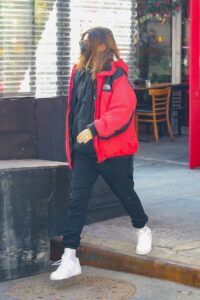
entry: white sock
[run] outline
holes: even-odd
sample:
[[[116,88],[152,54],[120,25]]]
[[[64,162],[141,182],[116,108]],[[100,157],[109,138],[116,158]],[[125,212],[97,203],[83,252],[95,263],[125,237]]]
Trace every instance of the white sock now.
[[[144,227],[138,229],[138,230],[142,230],[142,231],[147,229],[147,228],[146,224]]]
[[[64,248],[64,254],[73,258],[77,257],[76,256],[76,249],[66,248]]]

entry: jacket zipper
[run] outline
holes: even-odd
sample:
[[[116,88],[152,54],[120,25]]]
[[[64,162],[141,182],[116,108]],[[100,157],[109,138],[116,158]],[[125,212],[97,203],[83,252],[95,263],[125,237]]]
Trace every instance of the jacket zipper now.
[[[103,76],[102,76],[98,78],[97,76],[97,91],[95,103],[95,107],[94,118],[95,121],[95,118],[99,118],[100,114],[100,99],[103,86],[104,78]],[[99,150],[98,143],[98,137],[95,137],[93,140],[94,149],[96,150],[97,160],[99,163],[101,160],[99,154],[98,148]]]

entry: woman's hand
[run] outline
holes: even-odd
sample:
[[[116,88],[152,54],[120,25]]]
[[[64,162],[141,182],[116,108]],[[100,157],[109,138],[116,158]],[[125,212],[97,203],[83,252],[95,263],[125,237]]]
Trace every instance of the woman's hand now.
[[[78,134],[77,138],[77,142],[81,144],[81,143],[85,143],[84,144],[91,140],[93,137],[91,132],[90,129],[86,129],[84,130],[80,133]]]

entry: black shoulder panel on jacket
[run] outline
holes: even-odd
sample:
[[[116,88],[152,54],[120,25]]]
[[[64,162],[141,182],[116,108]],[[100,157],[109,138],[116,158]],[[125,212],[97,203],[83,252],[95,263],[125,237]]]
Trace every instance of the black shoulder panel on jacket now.
[[[125,74],[125,72],[122,68],[118,67],[117,68],[115,72],[112,77],[113,81],[117,79]]]
[[[112,85],[113,81],[119,78],[125,74],[125,72],[122,68],[118,67],[117,67],[115,72],[112,76],[108,76],[105,78],[105,82],[103,83],[108,84],[111,86],[112,89]]]

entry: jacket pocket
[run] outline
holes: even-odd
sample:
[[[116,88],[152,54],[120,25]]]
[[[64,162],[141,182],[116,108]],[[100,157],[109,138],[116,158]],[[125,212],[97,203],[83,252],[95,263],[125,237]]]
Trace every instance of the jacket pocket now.
[[[101,100],[101,113],[103,113],[107,111],[109,106],[112,95],[112,91],[102,91]]]

